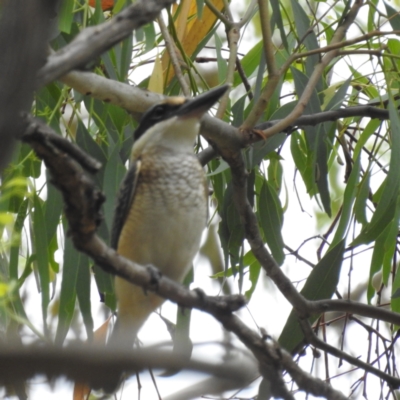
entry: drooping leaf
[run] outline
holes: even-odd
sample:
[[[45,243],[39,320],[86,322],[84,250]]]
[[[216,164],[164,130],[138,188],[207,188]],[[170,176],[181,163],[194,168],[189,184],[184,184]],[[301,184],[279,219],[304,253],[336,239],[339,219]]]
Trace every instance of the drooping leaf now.
[[[300,293],[308,300],[313,300],[330,299],[335,291],[339,278],[345,247],[345,241],[343,238],[336,246],[329,250],[313,269]],[[302,341],[304,337],[295,312],[292,310],[279,338],[279,342],[288,352],[294,352]],[[311,324],[319,317],[315,315],[309,318]]]
[[[367,200],[369,195],[370,185],[370,179],[371,175],[369,170],[362,179],[360,183],[358,188],[358,192],[354,206],[354,215],[357,221],[363,225],[367,224],[366,209]]]
[[[106,197],[106,201],[104,205],[104,215],[107,227],[111,230],[112,221],[114,213],[115,205],[115,199],[118,193],[119,189],[120,183],[122,179],[126,173],[126,169],[121,160],[119,153],[120,149],[120,145],[116,144],[105,166],[104,177],[104,183],[103,190]]]
[[[33,228],[36,257],[36,263],[38,271],[42,301],[42,313],[44,328],[47,329],[47,310],[50,300],[50,279],[48,255],[47,250],[48,246],[46,228],[42,203],[39,197],[35,195],[33,201],[34,206],[33,219]]]
[[[87,256],[81,253],[81,257],[77,274],[76,291],[79,307],[86,330],[89,342],[93,339],[93,334],[94,324],[92,315],[91,310],[91,303],[90,299],[91,291],[91,276],[90,271],[89,260]]]
[[[391,272],[393,261],[393,257],[397,243],[397,238],[399,229],[400,207],[400,197],[398,197],[394,216],[393,220],[389,226],[389,230],[386,239],[384,243],[384,252],[382,266],[382,280],[385,285],[388,285],[389,277]]]
[[[218,81],[220,84],[224,83],[227,75],[227,64],[224,57],[222,55],[222,42],[218,35],[216,34],[215,33],[214,38],[215,42],[217,59],[218,71]]]
[[[18,212],[17,217],[14,224],[11,241],[10,257],[9,264],[9,272],[10,280],[18,280],[19,257],[19,253],[21,240],[20,236],[23,228],[24,222],[27,216],[29,201],[27,198],[22,203]]]
[[[283,250],[284,244],[281,232],[283,220],[282,208],[277,194],[272,186],[266,180],[262,186],[259,198],[259,204],[258,206],[260,218],[260,225],[263,231],[267,243],[275,260],[281,266],[285,257]]]
[[[162,66],[160,57],[157,55],[155,59],[153,70],[152,74],[151,74],[148,86],[148,90],[153,92],[162,94],[164,90],[164,80]]]
[[[354,241],[352,245],[364,244],[369,243],[377,238],[385,229],[394,216],[396,208],[397,198],[399,194],[400,182],[398,178],[398,172],[400,169],[400,121],[397,110],[391,98],[389,101],[389,113],[392,133],[391,138],[392,139],[391,154],[389,169],[385,182],[382,195],[380,200],[369,224],[366,225],[359,235]]]
[[[339,223],[334,237],[330,246],[330,249],[333,249],[342,239],[346,237],[346,233],[350,222],[351,216],[351,212],[354,201],[357,191],[357,185],[359,181],[360,165],[361,159],[357,158],[354,165],[344,192],[342,210]]]
[[[271,0],[272,14],[271,20],[275,21],[280,33],[280,37],[282,41],[282,43],[287,51],[289,47],[287,39],[287,34],[285,30],[281,12],[280,7],[280,2],[277,0]]]
[[[389,17],[388,20],[393,30],[400,30],[400,16],[398,10],[396,10],[385,1],[384,3],[388,17]]]
[[[374,245],[369,274],[369,279],[367,291],[367,299],[369,304],[372,298],[375,294],[376,291],[373,285],[373,281],[374,275],[381,271],[385,251],[384,248],[385,242],[388,236],[390,229],[390,225],[388,225],[384,231],[376,238]]]
[[[47,181],[47,200],[45,204],[44,214],[46,223],[46,227],[47,239],[49,243],[52,238],[56,232],[57,227],[59,223],[63,205],[62,198],[60,191],[55,188],[53,184],[50,183],[50,179],[48,176]]]
[[[59,28],[61,32],[64,32],[69,34],[71,31],[71,26],[73,19],[73,12],[75,0],[66,0],[61,3],[62,4],[58,21],[59,21]]]
[[[66,237],[65,244],[63,268],[61,288],[59,304],[59,310],[58,315],[59,319],[56,332],[55,341],[56,344],[61,345],[64,341],[68,331],[75,311],[76,291],[78,272],[82,258],[86,256],[75,249],[70,239]]]
[[[264,42],[260,41],[250,49],[244,56],[240,61],[243,69],[248,79],[259,66],[261,54],[263,50],[263,43]],[[235,87],[241,83],[242,81],[238,72],[235,72],[234,80],[233,85]]]

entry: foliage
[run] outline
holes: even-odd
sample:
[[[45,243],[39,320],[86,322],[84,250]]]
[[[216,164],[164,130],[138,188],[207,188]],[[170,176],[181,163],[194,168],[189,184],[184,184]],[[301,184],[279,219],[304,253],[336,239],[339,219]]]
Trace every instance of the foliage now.
[[[243,136],[267,135],[267,140],[256,140],[242,150],[248,174],[247,197],[256,215],[262,240],[290,280],[299,281],[298,290],[309,300],[342,298],[399,311],[400,276],[398,269],[398,233],[400,210],[400,120],[398,114],[400,27],[400,16],[394,5],[378,0],[373,0],[357,11],[344,39],[338,36],[358,2],[275,0],[254,2],[186,0],[161,14],[168,31],[163,31],[160,21],[154,21],[137,30],[84,68],[101,77],[171,96],[181,94],[185,85],[193,95],[225,82],[233,85],[229,101],[220,103],[216,116],[242,129]],[[22,340],[42,339],[62,345],[67,338],[92,338],[94,328],[92,280],[104,302],[103,315],[110,315],[116,308],[112,277],[75,249],[68,237],[68,226],[63,217],[61,198],[40,161],[26,144],[20,144],[1,180],[0,221],[2,244],[0,263],[0,313],[2,332],[10,339],[19,325]],[[98,234],[109,242],[115,194],[125,172],[137,120],[111,101],[107,103],[56,80],[37,91],[32,112],[61,135],[75,142],[104,165],[94,178],[105,194],[104,219]],[[282,298],[274,286],[269,297],[265,292],[265,274],[246,237],[243,221],[234,201],[232,172],[223,158],[214,158],[206,165],[215,209],[211,212],[209,240],[202,250],[213,267],[213,280],[224,286],[223,291],[244,293],[251,307],[260,308],[259,299]],[[362,351],[362,360],[389,374],[396,374],[396,326],[346,311],[339,313],[316,314],[308,318],[318,336],[350,354],[355,334],[369,339]],[[130,5],[128,0],[115,0],[113,10],[103,12],[100,1],[92,2],[93,8],[83,0],[65,0],[59,14],[59,31],[50,44],[56,51],[70,43],[86,27],[99,25]],[[361,396],[366,384],[364,374],[337,367],[338,358],[326,354],[322,363],[314,350],[299,364],[328,380],[344,370],[344,377],[331,382],[346,395]],[[304,337],[295,309],[290,313],[285,304],[285,323],[271,328],[271,320],[261,314],[257,323],[279,339],[279,344],[289,351],[305,352]],[[373,377],[373,397],[397,398],[393,388]],[[33,279],[40,294],[41,307],[32,318],[30,305]],[[179,316],[178,337],[188,340],[190,319]],[[387,118],[377,119],[369,112],[371,107],[389,111]],[[210,145],[203,139],[198,139],[194,150],[200,154]],[[287,121],[282,128],[274,133],[267,121]],[[311,120],[305,124],[296,120],[301,115],[311,115]],[[260,398],[266,398],[264,381],[260,387]],[[240,32],[240,41],[232,37],[234,29]],[[166,49],[166,34],[174,45]],[[215,256],[215,248],[220,246],[223,254]],[[218,222],[218,237],[211,234]]]

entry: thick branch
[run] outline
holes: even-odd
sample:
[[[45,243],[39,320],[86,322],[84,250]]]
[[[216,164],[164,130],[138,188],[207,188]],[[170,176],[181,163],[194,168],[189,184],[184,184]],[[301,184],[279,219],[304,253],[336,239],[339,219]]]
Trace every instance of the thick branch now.
[[[133,113],[143,113],[151,106],[161,101],[166,97],[161,95],[119,82],[114,81],[90,72],[82,72],[74,71],[62,77],[61,81],[72,87],[81,93],[105,102],[109,102]],[[225,122],[206,115],[202,121],[201,134],[208,140],[219,148],[234,151],[261,140],[261,137],[250,132],[246,135],[239,133],[239,130]],[[301,116],[290,125],[285,127],[284,131],[289,133],[296,128],[307,126],[354,116],[358,116],[370,118],[385,119],[389,118],[387,110],[369,105],[358,106],[323,112],[311,115],[305,115]],[[256,126],[257,129],[265,130],[274,126],[283,120],[273,120]],[[216,153],[211,158],[215,157]]]
[[[230,380],[231,388],[244,386],[256,377],[256,368],[250,357],[241,361],[241,366],[225,362],[220,364],[184,359],[170,352],[159,349],[151,350],[147,349],[130,352],[120,349],[113,349],[102,346],[74,345],[65,348],[53,347],[30,346],[13,348],[0,347],[0,383],[9,384],[21,379],[25,380],[42,373],[49,378],[64,376],[76,382],[88,383],[93,387],[103,387],[116,382],[123,372],[135,372],[153,368],[176,370],[184,369],[211,374],[218,378]],[[247,366],[244,370],[242,362]]]
[[[38,73],[36,85],[39,87],[43,86],[59,78],[75,68],[82,68],[90,61],[94,59],[130,35],[132,31],[152,21],[157,17],[161,10],[175,2],[175,0],[140,0],[124,10],[114,17],[100,25],[93,27],[89,27],[84,30],[69,44],[55,54],[50,56],[46,64]]]

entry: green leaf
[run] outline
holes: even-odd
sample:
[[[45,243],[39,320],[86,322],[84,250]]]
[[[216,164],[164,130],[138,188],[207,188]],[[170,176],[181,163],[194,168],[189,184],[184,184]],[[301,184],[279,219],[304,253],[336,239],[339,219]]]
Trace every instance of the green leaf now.
[[[113,13],[116,14],[120,12],[125,6],[130,5],[128,4],[127,4],[129,0],[114,0],[114,2]]]
[[[65,243],[64,257],[59,305],[59,311],[58,315],[59,319],[56,333],[55,342],[58,345],[62,345],[68,332],[74,314],[76,297],[76,291],[78,272],[82,259],[87,258],[84,254],[77,251],[74,247],[72,241],[68,238],[66,238]]]
[[[328,142],[326,139],[327,135],[325,131],[325,125],[321,124],[317,130],[316,139],[315,161],[315,165],[317,169],[317,174],[316,181],[317,185],[320,195],[323,207],[328,216],[331,216],[331,203],[329,186],[328,181],[328,158],[329,160]]]
[[[392,267],[393,262],[393,258],[397,242],[397,237],[399,230],[400,205],[400,197],[398,197],[397,201],[395,214],[393,220],[389,226],[389,230],[386,239],[384,243],[384,253],[382,265],[382,280],[387,287]]]
[[[367,200],[369,195],[370,185],[370,178],[371,176],[370,171],[367,171],[364,176],[358,188],[358,192],[354,206],[354,214],[357,221],[363,225],[367,224],[366,209]]]
[[[222,44],[221,40],[217,34],[214,35],[215,42],[217,59],[218,71],[218,82],[221,84],[225,82],[227,74],[227,63],[225,59],[223,58],[222,53]]]
[[[283,217],[282,208],[278,197],[272,186],[266,181],[265,181],[262,186],[259,198],[259,203],[258,207],[259,211],[260,223],[261,228],[264,234],[265,239],[270,249],[273,256],[279,265],[282,265],[285,258],[283,247],[284,249],[284,244],[281,232]]]
[[[393,312],[400,313],[400,275],[399,266],[397,269],[395,278],[392,287],[391,305],[391,309]],[[394,332],[398,330],[400,326],[396,325],[392,329]]]
[[[156,34],[153,21],[143,27],[143,29],[145,36],[145,46],[144,53],[146,53],[154,48],[154,46],[156,38]]]
[[[288,136],[284,133],[278,133],[264,141],[256,143],[250,147],[247,154],[249,154],[248,158],[251,159],[247,168],[251,169],[260,164],[263,159],[272,152],[282,145],[286,140]]]
[[[197,12],[197,19],[200,20],[202,19],[204,4],[204,0],[196,0]]]
[[[229,260],[230,260],[234,275],[237,273],[236,266],[239,262],[239,253],[244,237],[244,233],[242,224],[239,215],[233,202],[233,193],[232,184],[229,182],[223,195],[222,207],[220,207],[220,211],[221,221],[219,225],[219,235],[226,262],[225,269],[227,269]]]
[[[396,10],[388,4],[385,2],[384,2],[387,14],[389,18],[388,19],[389,22],[393,30],[400,30],[400,16],[398,10]]]
[[[244,295],[245,295],[246,299],[250,300],[256,288],[256,286],[258,282],[261,270],[261,268],[260,264],[256,259],[249,267],[249,277],[248,277],[251,284],[251,287],[246,291]]]
[[[340,108],[347,94],[348,89],[351,81],[352,80],[352,76],[350,76],[340,87],[337,91],[335,86],[335,89],[334,94],[330,100],[329,101],[325,108],[325,111],[332,110],[336,110]]]
[[[299,2],[295,0],[291,0],[291,4],[293,12],[295,16],[294,21],[295,21],[298,37],[301,41],[304,37],[304,43],[308,50],[312,50],[318,48],[318,42],[315,35],[314,31],[309,32],[310,26],[310,21],[302,6]]]
[[[385,242],[388,235],[390,228],[390,224],[375,240],[373,252],[371,262],[369,275],[369,279],[367,291],[367,299],[369,304],[375,293],[375,289],[372,284],[373,276],[380,271],[382,267],[382,264],[385,251],[384,248]]]
[[[90,299],[91,291],[91,278],[89,262],[89,259],[86,255],[82,254],[80,256],[80,262],[77,275],[76,290],[79,306],[80,311],[83,319],[89,341],[91,341],[93,337],[93,331],[94,325],[92,316],[91,311],[91,303]]]
[[[44,213],[46,224],[47,241],[50,242],[52,238],[55,234],[58,226],[60,222],[60,218],[63,206],[62,196],[60,192],[54,185],[50,183],[51,179],[47,173],[47,200],[46,200]]]
[[[126,169],[121,160],[119,153],[120,149],[120,145],[117,143],[114,147],[105,167],[104,178],[104,185],[103,190],[107,200],[104,205],[104,214],[107,227],[111,229],[115,206],[115,200],[118,193],[119,187],[123,177],[126,173]]]
[[[191,318],[192,310],[187,308],[178,307],[176,319],[176,325],[174,326],[174,330],[171,334],[173,343],[173,354],[179,357],[184,359],[189,360],[192,354],[193,344],[190,338],[190,330]],[[191,268],[189,272],[186,276],[184,280],[183,285],[187,288],[189,288],[191,283],[194,281],[194,277],[193,268]],[[164,376],[170,376],[175,374],[179,372],[179,369],[167,370],[166,373],[162,374]]]
[[[19,210],[18,209],[18,214],[14,224],[11,241],[10,257],[9,264],[9,274],[10,280],[17,280],[18,278],[19,256],[19,252],[21,240],[21,234],[27,214],[29,200],[25,199],[22,203]]]
[[[117,69],[119,77],[119,81],[123,82],[127,82],[127,79],[132,58],[133,40],[133,35],[129,35],[127,38],[114,47],[116,58]]]
[[[42,202],[36,194],[33,200],[34,204],[33,219],[33,228],[36,257],[36,263],[38,270],[42,301],[42,314],[45,331],[47,328],[47,310],[50,300],[50,292],[49,288],[50,280],[49,265],[47,248],[48,248],[46,225],[42,206]]]
[[[222,159],[220,160],[219,161],[219,166],[213,171],[207,174],[207,177],[210,177],[221,173],[229,169],[229,164],[227,164],[227,162]]]
[[[113,312],[116,308],[116,299],[114,289],[114,279],[112,275],[104,271],[98,266],[94,265],[93,267],[94,275],[99,294],[100,300],[106,304]]]
[[[59,28],[61,32],[66,32],[64,33],[70,34],[74,13],[73,15],[74,4],[75,0],[64,0],[61,7],[59,19]]]
[[[371,7],[368,7],[368,21],[367,30],[368,32],[374,30],[375,28],[375,15],[378,9],[377,6],[379,0],[370,0]]]
[[[342,210],[339,223],[334,237],[330,246],[330,249],[333,249],[342,239],[346,237],[346,234],[351,217],[351,213],[352,207],[357,191],[357,185],[359,180],[360,170],[360,157],[356,159],[347,184],[344,192]]]
[[[300,293],[308,300],[314,300],[330,299],[335,291],[338,282],[342,264],[345,247],[345,240],[342,240],[333,248],[329,250],[313,269]],[[302,341],[304,337],[295,312],[292,310],[279,338],[279,342],[287,351],[291,352],[295,351],[298,346]],[[318,318],[318,314],[308,318],[311,324]]]
[[[296,168],[298,169],[302,176],[304,181],[305,177],[303,175],[306,169],[307,165],[306,166],[307,161],[306,144],[303,136],[297,131],[292,133],[290,140],[291,140],[291,144],[290,142],[292,156],[295,163]],[[305,187],[308,187],[307,183]]]
[[[275,21],[280,33],[280,37],[282,41],[284,47],[288,52],[289,48],[289,47],[287,39],[287,34],[284,28],[284,25],[280,8],[280,4],[278,0],[271,0],[272,13],[271,20]]]
[[[291,0],[291,4],[293,12],[295,16],[294,20],[296,27],[298,39],[302,41],[302,42],[308,50],[313,50],[319,48],[318,40],[314,32],[311,28],[310,20],[305,12],[304,8],[298,0]],[[307,56],[306,63],[306,72],[307,76],[311,76],[315,66],[319,61],[320,56],[318,55]]]
[[[248,79],[253,73],[260,65],[260,59],[263,49],[263,41],[261,40],[249,50],[245,56],[240,60],[242,67]],[[242,83],[242,80],[238,72],[235,72],[233,87],[235,87]]]
[[[101,148],[92,137],[83,123],[80,119],[78,122],[78,126],[76,134],[76,142],[82,149],[88,153],[93,157],[102,163],[105,163],[106,157],[102,149]]]
[[[387,226],[389,222],[393,219],[396,208],[397,198],[400,186],[400,181],[398,177],[398,173],[400,169],[400,121],[397,110],[392,99],[389,99],[389,113],[391,124],[392,136],[391,157],[389,167],[389,169],[383,190],[382,196],[380,200],[369,224],[365,226],[358,237],[357,236],[352,245],[365,244],[369,243],[377,238]]]
[[[361,152],[363,147],[364,147],[371,135],[373,135],[381,124],[381,121],[377,119],[371,119],[373,120],[369,121],[362,133],[356,144],[354,152],[354,159],[358,158]]]
[[[279,194],[281,189],[283,176],[283,169],[281,161],[283,159],[275,152],[271,153],[269,157],[268,157],[270,162],[268,168],[267,172],[268,176],[268,182],[274,189],[279,196]]]

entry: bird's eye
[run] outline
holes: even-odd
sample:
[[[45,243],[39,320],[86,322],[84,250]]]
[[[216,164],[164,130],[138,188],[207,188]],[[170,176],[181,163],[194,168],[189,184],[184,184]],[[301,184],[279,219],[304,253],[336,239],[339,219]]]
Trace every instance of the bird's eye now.
[[[165,110],[164,106],[160,105],[158,106],[156,106],[153,111],[152,116],[155,119],[159,119],[163,117],[165,112]]]

